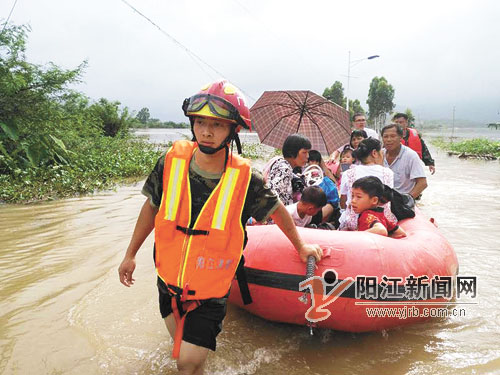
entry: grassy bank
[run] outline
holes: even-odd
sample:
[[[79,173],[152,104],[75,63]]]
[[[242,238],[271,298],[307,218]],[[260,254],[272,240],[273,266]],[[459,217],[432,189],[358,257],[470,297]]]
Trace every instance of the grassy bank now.
[[[81,144],[72,162],[65,165],[57,164],[36,168],[17,169],[10,175],[0,175],[0,201],[8,203],[26,203],[35,201],[55,199],[93,193],[100,190],[109,189],[122,182],[143,178],[151,171],[162,151],[157,150],[155,146],[139,140],[102,137],[94,140],[88,140]]]
[[[470,156],[496,158],[500,158],[500,141],[493,141],[486,139],[482,139],[476,138],[454,143],[446,141],[442,138],[437,138],[432,140],[432,144],[441,149],[465,156]]]

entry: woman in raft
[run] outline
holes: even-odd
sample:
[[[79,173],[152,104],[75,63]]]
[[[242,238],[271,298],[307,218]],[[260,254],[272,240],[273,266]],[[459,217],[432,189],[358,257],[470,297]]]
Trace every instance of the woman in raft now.
[[[383,184],[387,185],[392,188],[394,183],[394,173],[390,169],[383,166],[383,159],[382,146],[379,140],[372,138],[367,138],[362,141],[352,155],[362,164],[353,167],[345,171],[342,176],[342,180],[340,188],[340,207],[344,210],[340,218],[340,225],[339,229],[344,230],[356,230],[358,225],[358,214],[353,211],[351,207],[352,187],[353,183],[360,178],[368,176],[374,176],[379,178]],[[390,202],[383,204],[384,209],[384,213],[387,218],[395,224],[397,220],[390,210]]]

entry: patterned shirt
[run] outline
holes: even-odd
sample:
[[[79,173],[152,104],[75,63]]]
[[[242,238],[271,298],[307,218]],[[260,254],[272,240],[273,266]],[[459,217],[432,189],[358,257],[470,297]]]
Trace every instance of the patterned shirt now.
[[[293,191],[292,187],[293,169],[289,162],[283,158],[278,158],[272,165],[269,170],[267,178],[267,182],[272,190],[279,198],[285,206],[293,204]]]
[[[279,200],[269,187],[264,184],[262,176],[260,172],[252,168],[252,174],[241,218],[244,227],[247,221],[251,217],[258,221],[266,221],[279,205]],[[222,173],[209,173],[202,171],[192,159],[189,166],[189,179],[191,191],[192,203],[192,219],[191,226],[193,225],[207,199],[220,180]],[[151,204],[155,207],[160,207],[163,190],[163,173],[164,169],[165,155],[162,155],[159,159],[156,165],[143,186],[142,193],[150,199]]]
[[[377,223],[381,223],[386,229],[388,233],[392,233],[399,228],[397,224],[393,223],[385,217],[383,207],[375,207],[375,208],[363,211],[359,216],[358,221],[358,231],[364,231],[373,227]]]

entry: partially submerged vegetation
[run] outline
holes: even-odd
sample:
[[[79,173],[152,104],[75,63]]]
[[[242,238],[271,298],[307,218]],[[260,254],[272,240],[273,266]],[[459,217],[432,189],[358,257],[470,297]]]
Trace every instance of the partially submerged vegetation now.
[[[130,139],[115,139],[102,137],[94,140],[84,140],[78,148],[79,152],[72,157],[70,164],[54,163],[43,167],[31,168],[17,168],[10,174],[0,175],[0,201],[16,203],[59,198],[91,193],[100,190],[113,188],[118,182],[137,180],[148,174],[152,169],[161,153],[151,144],[142,141]]]
[[[437,138],[432,141],[435,146],[448,151],[451,154],[457,155],[460,157],[474,157],[495,160],[500,158],[500,141],[490,141],[492,140],[478,138],[466,140],[458,142],[450,142],[446,141],[442,138]]]

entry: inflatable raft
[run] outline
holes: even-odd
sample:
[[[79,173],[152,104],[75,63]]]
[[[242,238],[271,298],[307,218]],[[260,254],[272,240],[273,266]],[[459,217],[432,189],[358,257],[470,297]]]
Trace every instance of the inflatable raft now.
[[[322,308],[328,317],[312,322],[311,317],[312,294],[304,293],[314,288],[304,288],[305,274],[305,265],[299,258],[295,249],[276,225],[251,226],[247,228],[249,240],[244,252],[245,266],[250,292],[253,302],[244,306],[236,279],[233,283],[229,301],[256,315],[268,320],[293,324],[314,326],[352,332],[360,332],[382,330],[426,320],[436,315],[435,310],[443,307],[453,292],[453,283],[458,270],[457,257],[452,247],[433,223],[417,210],[416,218],[404,220],[399,223],[406,231],[407,238],[395,239],[364,232],[331,231],[305,228],[298,228],[299,233],[306,243],[315,243],[320,245],[326,255],[317,265],[314,273],[316,281],[323,281],[322,295],[312,292],[317,306],[328,298],[333,289],[351,278],[353,282],[335,299]]]

